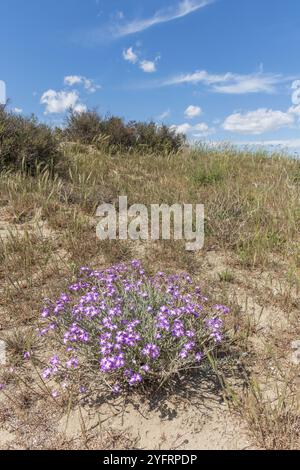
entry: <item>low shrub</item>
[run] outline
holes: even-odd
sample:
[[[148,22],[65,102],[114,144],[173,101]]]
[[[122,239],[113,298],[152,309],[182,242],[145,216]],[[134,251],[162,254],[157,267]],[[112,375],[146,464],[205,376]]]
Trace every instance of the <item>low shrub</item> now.
[[[58,396],[64,386],[85,394],[107,392],[118,394],[137,386],[142,387],[154,384],[158,387],[177,374],[209,364],[208,356],[216,352],[224,340],[224,317],[230,310],[222,305],[209,305],[207,300],[186,274],[168,276],[161,272],[151,277],[146,275],[139,261],[133,261],[128,264],[120,264],[101,271],[96,271],[86,268],[81,268],[81,275],[78,281],[69,287],[69,293],[61,295],[56,302],[48,301],[42,313],[43,321],[39,333],[53,350],[53,354],[42,372],[43,379],[52,388],[56,382],[53,396]]]
[[[59,142],[50,128],[46,125],[38,123],[34,117],[29,118],[13,114],[7,110],[5,106],[0,106],[0,169],[23,169],[30,172],[31,174],[35,173],[37,168],[46,167],[53,169],[60,159],[61,154],[59,148]]]
[[[185,136],[183,134],[179,134],[174,130],[165,125],[158,126],[153,122],[146,123],[140,122],[134,122],[130,124],[135,130],[136,142],[137,145],[149,151],[168,152],[177,151],[185,144],[186,140]]]
[[[71,110],[67,115],[65,128],[63,134],[66,139],[70,141],[78,142],[85,145],[89,145],[94,143],[96,139],[98,139],[102,133],[102,126],[101,119],[97,112],[93,110],[85,111],[87,112],[77,113]]]

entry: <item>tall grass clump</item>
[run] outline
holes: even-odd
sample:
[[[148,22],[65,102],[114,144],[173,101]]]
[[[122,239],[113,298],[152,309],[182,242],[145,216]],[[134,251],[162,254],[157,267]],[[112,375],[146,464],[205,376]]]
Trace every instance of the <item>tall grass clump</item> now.
[[[68,115],[66,121],[66,125],[63,133],[66,140],[76,142],[83,144],[94,145],[101,149],[108,148],[112,151],[117,151],[121,150],[126,151],[133,149],[167,152],[177,151],[184,145],[185,141],[184,135],[178,134],[167,126],[164,125],[160,126],[153,122],[140,122],[132,121],[126,124],[122,118],[114,116],[108,116],[103,118],[94,110],[90,110],[81,113],[77,113],[71,110]]]
[[[4,169],[25,170],[32,174],[35,173],[37,168],[46,167],[53,169],[60,159],[61,153],[59,149],[59,142],[55,137],[53,132],[47,125],[39,123],[34,117],[25,117],[17,115],[8,111],[5,106],[0,106],[0,170]]]
[[[49,381],[49,387],[61,387],[66,384],[85,393],[104,392],[123,393],[134,387],[161,386],[172,377],[209,363],[208,358],[220,348],[225,340],[224,329],[224,317],[230,310],[222,305],[209,305],[207,300],[186,274],[168,276],[161,272],[151,277],[146,274],[139,261],[135,260],[128,264],[120,264],[101,271],[81,268],[81,275],[78,281],[69,287],[69,294],[63,293],[56,302],[48,302],[42,313],[43,321],[40,331],[42,337],[46,336],[46,340],[53,350],[53,354],[42,373],[43,381]],[[61,391],[56,388],[55,396]]]

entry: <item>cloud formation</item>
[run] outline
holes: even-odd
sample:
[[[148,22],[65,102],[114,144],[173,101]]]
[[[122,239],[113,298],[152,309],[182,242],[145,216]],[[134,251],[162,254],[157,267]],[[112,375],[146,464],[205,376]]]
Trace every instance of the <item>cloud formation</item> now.
[[[292,105],[286,112],[282,111],[263,108],[243,113],[239,113],[237,112],[232,114],[225,119],[222,126],[224,130],[236,133],[258,135],[267,132],[275,131],[282,128],[294,126],[296,118],[300,119],[300,80],[295,80],[291,85],[292,93],[291,99],[292,101]]]
[[[266,132],[278,130],[278,129],[291,126],[294,122],[294,117],[289,112],[275,111],[268,109],[263,108],[245,113],[236,113],[232,114],[226,118],[223,124],[224,130],[236,133],[258,135]]]
[[[159,24],[169,22],[186,16],[214,2],[214,0],[182,0],[177,4],[168,8],[162,9],[154,13],[154,15],[148,18],[140,19],[136,19],[123,24],[114,25],[112,29],[112,33],[115,38],[122,37],[141,32]]]
[[[129,48],[123,51],[123,59],[135,65],[136,64],[138,63],[140,69],[144,71],[146,73],[153,73],[157,71],[156,63],[159,61],[160,57],[161,56],[157,56],[153,61],[149,60],[140,60],[139,57],[139,53],[133,51],[133,47],[129,47]]]
[[[57,91],[50,89],[41,95],[40,103],[45,105],[45,114],[56,114],[63,113],[71,108],[76,112],[80,113],[86,111],[87,107],[82,103],[80,101],[80,97],[77,91]]]
[[[146,73],[152,73],[156,72],[156,65],[155,61],[152,61],[144,60],[140,62],[139,67]]]
[[[71,76],[66,76],[64,79],[64,84],[68,86],[70,86],[83,85],[84,89],[91,93],[95,93],[97,90],[101,88],[101,86],[100,85],[96,85],[93,80],[88,78],[84,76],[76,75],[69,75]]]
[[[138,55],[133,51],[133,47],[129,47],[128,49],[123,51],[123,56],[124,60],[125,60],[135,65],[138,60]]]
[[[202,114],[202,109],[198,106],[191,105],[187,107],[184,113],[185,117],[189,119],[192,119]]]
[[[174,125],[169,128],[179,134],[184,134],[188,135],[192,133],[193,137],[197,137],[201,138],[206,137],[214,133],[215,129],[214,128],[210,128],[206,123],[202,122],[195,125],[192,125],[188,123],[184,123],[179,125]]]
[[[276,85],[287,80],[287,79],[277,74],[266,74],[261,72],[243,75],[230,72],[223,74],[211,74],[203,69],[195,72],[186,74],[181,74],[170,78],[160,83],[160,85],[167,86],[185,84],[191,84],[196,85],[201,83],[210,88],[213,92],[227,94],[238,94],[257,93],[261,92],[268,93],[272,93],[276,92]]]

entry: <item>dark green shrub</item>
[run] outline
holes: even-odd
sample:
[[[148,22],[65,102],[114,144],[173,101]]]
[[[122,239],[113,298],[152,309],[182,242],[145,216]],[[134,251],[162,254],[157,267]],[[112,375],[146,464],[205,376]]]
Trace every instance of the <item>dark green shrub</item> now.
[[[159,126],[154,122],[144,123],[146,122],[135,122],[130,124],[135,129],[136,143],[139,147],[143,147],[148,150],[153,151],[177,151],[184,145],[185,141],[185,136],[182,134],[178,134],[167,126],[163,125]]]
[[[110,150],[120,150],[143,149],[154,152],[157,151],[178,151],[184,144],[186,140],[184,135],[178,134],[173,130],[166,126],[158,126],[153,122],[138,122],[132,121],[126,124],[123,119],[114,116],[102,118],[95,110],[77,113],[71,110],[67,118],[64,133],[65,139],[85,144],[94,144],[100,147],[109,146]]]
[[[89,145],[94,143],[101,135],[103,131],[102,122],[101,118],[98,113],[94,110],[90,110],[81,113],[77,113],[72,110],[71,109],[67,116],[66,121],[66,125],[64,131],[64,136],[67,140]]]
[[[103,135],[107,136],[109,145],[117,150],[126,149],[126,150],[130,149],[134,147],[136,143],[136,139],[135,132],[134,128],[129,125],[126,125],[122,119],[114,116],[107,118],[102,122]]]
[[[60,158],[59,141],[55,137],[53,132],[47,125],[39,124],[34,117],[29,118],[16,115],[7,111],[5,106],[0,106],[0,169],[23,169],[32,173],[36,172],[37,167],[46,166],[51,170],[57,164]]]

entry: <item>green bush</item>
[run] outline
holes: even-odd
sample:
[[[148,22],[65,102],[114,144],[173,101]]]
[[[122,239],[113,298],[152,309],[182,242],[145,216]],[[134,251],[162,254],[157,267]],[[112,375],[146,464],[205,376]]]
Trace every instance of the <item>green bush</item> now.
[[[71,109],[67,116],[66,121],[66,125],[63,133],[66,140],[77,142],[87,145],[93,144],[102,134],[102,130],[101,119],[97,112],[92,110],[80,113],[77,113],[72,110]]]
[[[5,106],[0,106],[0,169],[23,169],[31,173],[35,172],[37,168],[43,166],[52,170],[60,158],[59,142],[50,128],[46,125],[38,123],[34,117],[29,118],[16,115],[8,111]]]
[[[130,125],[135,129],[136,143],[137,145],[151,151],[165,151],[169,152],[174,151],[178,151],[185,143],[186,139],[183,134],[177,134],[176,131],[171,129],[167,125],[158,126],[153,122],[147,123],[139,122],[135,122]]]
[[[185,144],[185,136],[177,133],[166,126],[158,126],[153,122],[138,122],[132,121],[126,124],[123,119],[114,116],[102,118],[95,110],[91,110],[81,113],[76,113],[71,110],[67,118],[64,133],[66,140],[78,142],[82,144],[93,144],[99,146],[108,147],[112,150],[120,150],[143,149],[150,151],[177,151]]]

